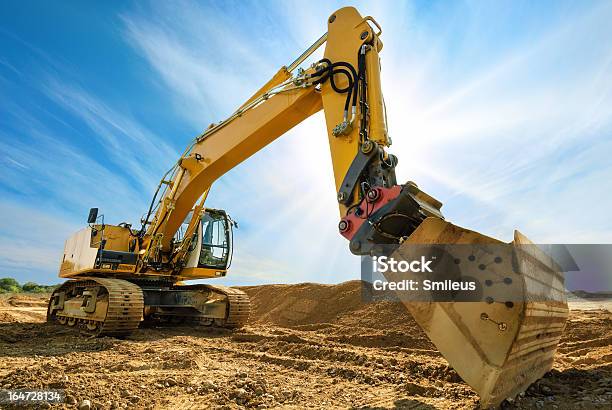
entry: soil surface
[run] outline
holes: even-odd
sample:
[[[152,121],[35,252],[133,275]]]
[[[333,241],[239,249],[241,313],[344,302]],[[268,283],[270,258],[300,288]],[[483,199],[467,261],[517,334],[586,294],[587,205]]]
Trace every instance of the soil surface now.
[[[337,285],[304,284],[245,287],[254,307],[250,326],[238,331],[185,327],[139,329],[126,340],[80,336],[70,329],[45,323],[46,295],[0,295],[0,389],[63,389],[66,393],[66,402],[53,408],[86,408],[88,399],[91,408],[263,408],[373,408],[448,409],[478,408],[478,397],[448,365],[400,303],[387,301],[362,303],[360,282],[353,281]],[[572,301],[570,317],[551,372],[510,403],[503,403],[504,408],[588,409],[612,407],[612,315],[609,301]]]

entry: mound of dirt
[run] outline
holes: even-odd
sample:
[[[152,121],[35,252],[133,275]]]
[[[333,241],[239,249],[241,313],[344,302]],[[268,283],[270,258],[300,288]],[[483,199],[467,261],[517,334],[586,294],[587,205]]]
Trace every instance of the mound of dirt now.
[[[363,346],[419,348],[419,349],[436,350],[433,345],[402,304],[394,300],[390,294],[388,300],[372,302],[368,297],[370,289],[368,284],[361,281],[349,281],[336,285],[306,283],[286,285],[264,285],[240,288],[251,298],[252,310],[251,320],[254,326],[261,325],[269,325],[305,331],[324,331],[327,340],[331,341]]]
[[[258,323],[263,323],[286,327],[299,327],[311,325],[322,325],[331,324],[345,326],[356,326],[364,328],[401,330],[414,327],[415,323],[410,315],[400,303],[389,301],[372,302],[367,299],[369,288],[360,281],[350,281],[335,285],[328,285],[312,283],[306,283],[287,285],[265,285],[240,288],[250,296],[253,310],[253,319]]]

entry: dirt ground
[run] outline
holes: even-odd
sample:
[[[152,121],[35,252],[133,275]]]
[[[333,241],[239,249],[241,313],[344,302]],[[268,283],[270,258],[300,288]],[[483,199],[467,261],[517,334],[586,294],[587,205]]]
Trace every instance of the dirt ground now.
[[[0,389],[63,388],[67,394],[67,403],[53,407],[77,409],[83,400],[89,400],[94,408],[237,408],[242,406],[260,408],[382,408],[444,409],[477,408],[478,397],[449,366],[400,304],[393,302],[362,303],[359,281],[335,285],[304,284],[245,287],[254,305],[251,325],[237,332],[185,327],[140,329],[127,340],[78,336],[68,329],[44,323],[46,295],[35,296],[17,295],[0,297]],[[511,403],[503,403],[504,408],[588,409],[612,407],[612,315],[609,301],[590,301],[586,303],[573,302],[571,315],[552,371]]]

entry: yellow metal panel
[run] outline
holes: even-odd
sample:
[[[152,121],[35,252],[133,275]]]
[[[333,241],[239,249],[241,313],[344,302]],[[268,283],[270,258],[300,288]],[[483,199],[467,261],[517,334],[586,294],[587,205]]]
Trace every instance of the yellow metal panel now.
[[[104,249],[127,252],[129,249],[129,244],[131,237],[131,233],[128,228],[112,225],[104,225],[104,230],[102,230],[102,225],[94,225],[95,232],[92,232],[90,246],[94,248],[98,248],[102,239],[106,241]]]
[[[178,277],[182,280],[199,279],[209,278],[213,278],[225,276],[226,271],[224,270],[204,268],[186,268],[181,270]]]

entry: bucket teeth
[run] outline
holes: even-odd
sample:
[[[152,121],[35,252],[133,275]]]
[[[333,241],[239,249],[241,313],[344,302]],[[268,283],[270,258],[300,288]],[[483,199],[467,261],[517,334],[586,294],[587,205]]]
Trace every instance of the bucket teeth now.
[[[519,232],[515,232],[514,241],[509,244],[451,224],[438,218],[427,218],[419,227],[394,253],[399,260],[408,252],[411,244],[492,244],[504,254],[495,269],[512,271],[514,301],[505,303],[469,302],[403,301],[406,307],[431,340],[460,376],[479,394],[481,407],[493,407],[523,391],[552,368],[553,358],[566,323],[568,311],[563,274],[558,266]]]

